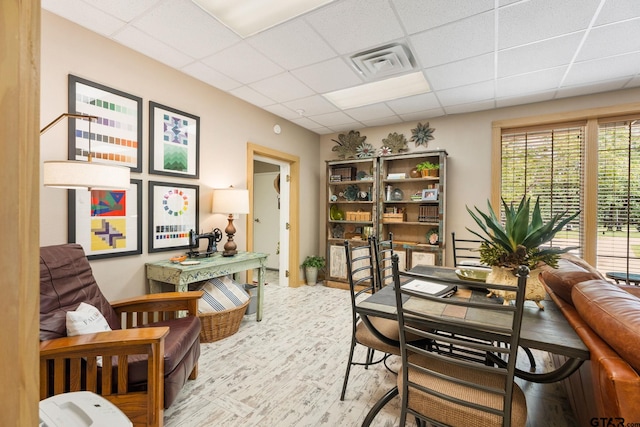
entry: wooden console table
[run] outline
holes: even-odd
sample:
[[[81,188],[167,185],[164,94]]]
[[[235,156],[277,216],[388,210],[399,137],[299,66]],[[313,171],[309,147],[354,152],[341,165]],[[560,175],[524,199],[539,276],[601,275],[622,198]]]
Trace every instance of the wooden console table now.
[[[247,270],[258,269],[258,279],[256,321],[262,321],[263,295],[265,268],[268,255],[263,253],[239,252],[233,257],[223,257],[220,251],[211,256],[197,259],[200,263],[195,265],[184,265],[167,261],[151,263],[146,263],[146,275],[149,285],[150,293],[158,293],[163,291],[163,284],[167,283],[174,286],[177,292],[186,292],[190,283],[205,281],[211,278],[234,274]]]

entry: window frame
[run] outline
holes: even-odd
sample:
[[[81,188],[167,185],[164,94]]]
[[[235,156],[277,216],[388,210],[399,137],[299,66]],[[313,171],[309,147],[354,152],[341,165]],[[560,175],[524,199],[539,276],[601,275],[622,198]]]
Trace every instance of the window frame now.
[[[583,179],[584,190],[583,199],[584,204],[583,217],[584,230],[583,235],[584,246],[581,250],[583,259],[592,265],[596,265],[597,251],[597,190],[598,178],[597,174],[598,166],[598,129],[600,120],[631,115],[640,114],[640,102],[607,107],[601,107],[590,109],[493,121],[492,125],[491,166],[491,192],[490,197],[492,206],[501,206],[502,136],[503,131],[515,128],[521,128],[547,126],[562,126],[567,123],[573,123],[579,121],[585,121],[585,148],[584,167],[585,173]]]

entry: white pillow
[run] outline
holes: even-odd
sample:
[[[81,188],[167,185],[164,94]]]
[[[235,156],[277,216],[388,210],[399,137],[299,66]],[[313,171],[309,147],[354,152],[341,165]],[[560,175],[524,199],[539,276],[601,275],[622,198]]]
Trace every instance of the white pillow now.
[[[244,290],[242,286],[226,276],[214,278],[206,282],[202,289],[205,292],[198,302],[198,310],[202,313],[207,313],[222,311],[243,305],[249,298],[248,293]]]
[[[66,314],[66,322],[67,336],[74,336],[107,331],[111,331],[112,330],[104,317],[97,308],[89,304],[82,302],[75,311],[68,311]],[[102,358],[100,355],[97,359],[97,364],[100,368],[102,365]]]

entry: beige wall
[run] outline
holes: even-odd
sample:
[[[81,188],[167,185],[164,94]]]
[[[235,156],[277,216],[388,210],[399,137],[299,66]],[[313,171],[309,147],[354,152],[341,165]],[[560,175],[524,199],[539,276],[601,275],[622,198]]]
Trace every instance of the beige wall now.
[[[246,188],[246,143],[250,142],[300,157],[300,187],[305,201],[300,207],[300,216],[304,221],[300,228],[300,256],[316,252],[319,244],[317,229],[303,225],[320,223],[318,197],[306,197],[316,192],[320,166],[317,161],[319,150],[318,135],[218,90],[129,49],[47,12],[42,11],[41,127],[67,109],[68,90],[67,75],[72,74],[141,97],[143,101],[143,173],[132,173],[132,178],[143,179],[143,255],[91,261],[97,281],[108,299],[117,299],[146,293],[144,263],[161,260],[185,251],[181,250],[147,254],[148,200],[148,181],[179,182],[200,185],[200,229],[209,231],[214,227],[224,229],[226,222],[223,216],[210,214],[212,188],[230,186]],[[148,174],[148,101],[154,101],[196,115],[200,117],[200,180],[183,179]],[[67,195],[65,190],[41,187],[40,204],[40,245],[67,243]],[[41,161],[67,158],[66,124],[60,123],[41,138]],[[246,216],[242,216],[235,224],[238,231],[235,239],[239,249],[246,249]],[[272,129],[277,122],[282,128],[281,135],[276,135]]]
[[[564,99],[521,106],[422,120],[423,125],[427,121],[434,130],[434,139],[428,143],[427,149],[444,149],[448,152],[446,224],[448,241],[451,232],[466,233],[465,227],[475,228],[471,218],[467,212],[465,206],[486,206],[486,202],[491,196],[491,134],[493,121],[515,118],[558,113],[632,103],[640,99],[640,88]],[[404,124],[358,129],[362,135],[367,137],[366,141],[378,149],[382,146],[382,140],[392,132],[402,133],[409,141],[411,137],[411,129],[416,127],[417,121]],[[324,179],[326,172],[325,160],[337,159],[336,153],[331,151],[332,147],[337,144],[331,139],[338,139],[338,134],[321,135],[321,173],[322,179],[319,186],[321,200],[326,200],[326,187]],[[324,225],[318,230],[322,253],[324,253],[326,232],[324,226],[326,213],[323,209],[321,221]],[[447,265],[451,265],[451,250],[447,248],[446,253]],[[413,142],[409,142],[410,152],[417,151]]]

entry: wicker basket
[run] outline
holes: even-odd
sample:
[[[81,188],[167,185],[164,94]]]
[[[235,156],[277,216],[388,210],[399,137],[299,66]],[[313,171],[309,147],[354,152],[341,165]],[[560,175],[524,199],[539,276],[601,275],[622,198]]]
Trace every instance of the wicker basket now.
[[[236,333],[239,328],[247,307],[250,301],[248,299],[243,305],[226,310],[217,312],[205,313],[199,313],[198,316],[201,320],[202,328],[200,334],[200,342],[208,343],[217,341],[232,335]]]

